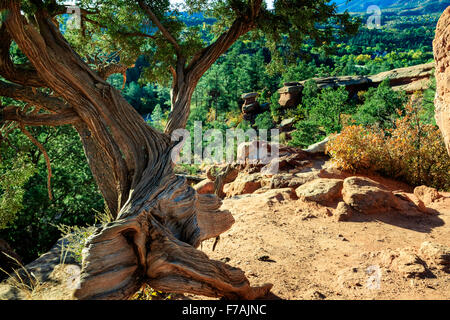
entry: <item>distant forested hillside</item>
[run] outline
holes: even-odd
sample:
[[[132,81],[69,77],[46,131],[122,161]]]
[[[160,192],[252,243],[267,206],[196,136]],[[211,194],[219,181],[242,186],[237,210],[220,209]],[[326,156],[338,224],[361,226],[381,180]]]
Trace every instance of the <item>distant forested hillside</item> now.
[[[334,1],[338,6],[340,11],[348,10],[350,12],[366,12],[367,8],[372,5],[377,5],[383,11],[394,12],[400,14],[406,14],[410,15],[415,14],[426,14],[442,12],[446,7],[450,5],[450,1],[446,0],[411,0],[407,1],[403,0],[349,0],[336,0]]]

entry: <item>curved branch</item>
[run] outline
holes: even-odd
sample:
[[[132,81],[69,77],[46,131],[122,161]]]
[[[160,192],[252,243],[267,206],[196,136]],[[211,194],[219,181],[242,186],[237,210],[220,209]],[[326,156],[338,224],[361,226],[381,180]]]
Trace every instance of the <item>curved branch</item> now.
[[[57,113],[51,114],[44,114],[32,115],[22,114],[18,108],[13,106],[10,106],[0,110],[1,117],[3,120],[16,121],[20,123],[25,125],[38,126],[44,125],[51,126],[58,126],[62,125],[73,124],[80,120],[80,119],[73,109],[69,109],[63,110]]]
[[[132,32],[118,31],[116,32],[120,34],[120,35],[132,37],[141,37],[154,39],[155,38],[153,35],[149,35],[145,33],[137,31]],[[83,14],[83,11],[81,11],[82,19],[83,19],[88,22],[102,28],[107,28],[107,26],[97,21],[91,19],[87,17]]]
[[[185,128],[189,114],[190,104],[190,99],[196,85],[202,76],[222,54],[226,52],[237,39],[251,30],[254,26],[254,21],[241,18],[237,18],[230,28],[224,33],[212,44],[205,48],[195,55],[187,67],[180,69],[183,73],[181,75],[178,67],[176,72],[177,78],[177,82],[175,87],[177,95],[173,97],[178,101],[172,104],[172,109],[167,123],[165,129],[165,133],[170,134],[175,130],[179,128]]]
[[[34,68],[30,66],[20,65],[14,64],[11,60],[9,51],[12,39],[6,28],[5,22],[3,23],[0,28],[0,75],[9,81],[23,85],[27,86],[38,87],[42,87],[46,86],[44,81],[40,77]]]
[[[11,83],[7,83],[0,80],[0,96],[8,97],[17,100],[23,101],[43,108],[51,112],[57,112],[58,110],[67,109],[68,105],[62,100],[56,97],[49,96],[40,91],[33,87],[29,87]]]

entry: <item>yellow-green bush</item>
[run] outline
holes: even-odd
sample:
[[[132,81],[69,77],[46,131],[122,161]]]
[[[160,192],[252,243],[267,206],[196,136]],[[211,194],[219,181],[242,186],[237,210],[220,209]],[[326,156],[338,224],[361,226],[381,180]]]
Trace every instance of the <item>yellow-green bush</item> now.
[[[385,131],[375,127],[364,127],[360,125],[351,125],[344,128],[340,135],[333,136],[327,146],[327,151],[339,168],[349,171],[371,170],[396,179],[402,180],[412,185],[425,185],[444,190],[450,190],[450,158],[445,147],[441,134],[437,126],[430,124],[424,124],[420,118],[418,107],[411,103],[406,106],[405,116],[396,120],[394,128]]]

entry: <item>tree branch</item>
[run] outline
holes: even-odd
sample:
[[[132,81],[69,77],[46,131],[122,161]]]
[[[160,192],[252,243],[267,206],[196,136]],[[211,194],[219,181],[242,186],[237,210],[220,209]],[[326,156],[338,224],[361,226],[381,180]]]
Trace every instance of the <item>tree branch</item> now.
[[[43,146],[37,139],[33,137],[31,133],[25,128],[24,123],[19,123],[19,127],[22,132],[23,133],[30,139],[33,144],[37,146],[44,156],[46,163],[48,173],[47,178],[47,187],[49,199],[52,200],[53,198],[51,190],[51,183],[52,171],[50,161],[48,154]]]
[[[59,110],[67,109],[69,106],[62,100],[56,97],[49,96],[43,93],[43,92],[32,87],[28,87],[16,84],[8,83],[0,80],[0,96],[8,97],[17,100],[23,101],[43,108],[51,112],[56,112]]]
[[[157,17],[153,12],[150,7],[145,4],[142,0],[137,0],[138,3],[142,10],[146,11],[145,12],[151,20],[158,28],[166,39],[173,45],[178,56],[182,56],[181,48],[180,47],[178,43],[175,39],[170,33],[162,24]]]
[[[46,87],[45,83],[40,77],[34,68],[30,66],[20,65],[14,64],[11,60],[9,51],[12,39],[7,30],[4,22],[0,28],[0,75],[9,81],[23,85],[27,86],[38,87]]]
[[[18,107],[12,106],[8,106],[0,110],[0,119],[4,120],[15,121],[25,125],[38,126],[44,125],[51,126],[57,126],[69,124],[73,124],[80,120],[80,119],[73,109],[68,109],[52,114],[41,114],[35,115],[23,114]]]
[[[133,32],[130,32],[118,31],[116,32],[124,36],[135,37],[141,37],[154,39],[155,38],[153,35],[149,35],[145,33],[137,31]],[[107,26],[97,21],[91,19],[87,17],[81,11],[82,18],[86,21],[99,27],[103,28],[107,28]]]
[[[228,30],[221,35],[215,42],[198,52],[193,58],[186,69],[189,72],[193,74],[195,78],[200,78],[222,54],[226,52],[233,43],[241,36],[253,29],[261,9],[262,0],[256,0],[252,1],[247,13],[239,15]]]

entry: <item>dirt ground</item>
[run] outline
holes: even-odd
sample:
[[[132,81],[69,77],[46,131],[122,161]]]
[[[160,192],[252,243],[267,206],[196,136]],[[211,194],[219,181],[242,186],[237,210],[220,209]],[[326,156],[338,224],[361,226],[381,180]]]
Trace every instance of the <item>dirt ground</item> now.
[[[385,300],[404,299],[450,299],[450,274],[433,264],[424,264],[426,272],[418,276],[408,277],[392,266],[384,264],[383,253],[398,249],[417,251],[424,241],[450,246],[450,193],[441,193],[442,197],[427,206],[435,210],[435,215],[405,216],[395,212],[384,212],[376,215],[354,214],[349,221],[337,222],[330,214],[332,209],[301,200],[277,200],[254,194],[236,196],[223,201],[222,209],[231,211],[235,219],[235,224],[223,234],[213,251],[214,238],[204,242],[200,248],[212,259],[225,262],[232,266],[242,269],[253,286],[273,283],[273,288],[268,299],[316,299],[381,299]],[[70,299],[71,295],[66,286],[67,278],[63,267],[52,273],[51,280],[41,285],[30,295],[11,297],[3,293],[3,298],[34,299]],[[394,180],[372,177],[391,189],[412,192],[410,188]],[[210,299],[206,297],[192,295],[172,295],[172,299]],[[8,286],[0,285],[0,299],[3,291],[9,291]]]
[[[360,214],[352,217],[350,222],[337,222],[325,215],[317,215],[317,210],[308,211],[300,200],[268,203],[261,201],[254,195],[246,195],[224,200],[223,209],[230,210],[236,221],[230,230],[222,235],[214,251],[212,251],[214,240],[204,242],[201,249],[212,259],[224,261],[233,266],[243,269],[252,285],[273,284],[272,293],[276,299],[450,299],[450,274],[429,266],[427,274],[421,277],[407,278],[403,275],[382,265],[378,253],[386,250],[410,248],[418,249],[425,240],[450,246],[450,193],[445,193],[443,197],[429,206],[439,212],[437,216],[407,217],[394,214],[364,215]],[[206,299],[198,296],[185,296],[192,299]]]

